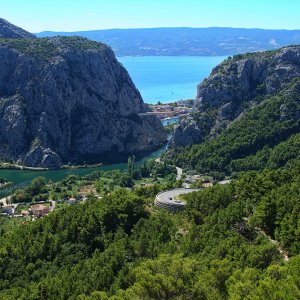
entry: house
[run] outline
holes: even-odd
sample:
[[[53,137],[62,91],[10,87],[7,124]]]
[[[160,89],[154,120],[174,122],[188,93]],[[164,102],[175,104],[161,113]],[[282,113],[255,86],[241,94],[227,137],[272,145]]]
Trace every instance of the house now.
[[[31,209],[32,215],[36,217],[42,217],[47,214],[49,213],[49,207],[46,206],[42,204],[34,204],[36,205],[32,205],[30,209]]]

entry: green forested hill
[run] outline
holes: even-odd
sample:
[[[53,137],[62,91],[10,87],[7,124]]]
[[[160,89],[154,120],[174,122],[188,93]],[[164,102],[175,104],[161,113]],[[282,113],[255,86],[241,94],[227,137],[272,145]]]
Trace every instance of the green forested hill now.
[[[9,299],[141,299],[299,299],[300,295],[300,247],[299,224],[300,216],[299,195],[300,166],[298,162],[293,167],[263,172],[247,172],[230,185],[213,187],[200,192],[187,195],[188,206],[185,212],[175,215],[160,211],[154,211],[151,204],[159,187],[140,188],[134,191],[120,190],[99,200],[91,200],[85,203],[58,210],[43,219],[26,224],[2,234],[0,242],[0,299]],[[283,249],[290,259],[285,261],[278,249]],[[270,238],[276,239],[278,244],[270,242]]]
[[[299,159],[300,153],[300,139],[299,135],[300,129],[300,79],[296,80],[279,93],[275,95],[264,98],[261,104],[243,115],[240,119],[235,122],[219,136],[214,139],[190,147],[174,149],[172,154],[175,164],[188,168],[192,168],[202,173],[209,173],[218,172],[229,174],[236,172],[251,170],[261,170],[265,168],[277,168],[285,165],[295,159]]]
[[[181,185],[181,181],[175,181],[174,167],[166,161],[145,163],[138,169],[134,169],[134,158],[129,159],[128,172],[96,172],[79,180],[85,186],[93,186],[103,198],[97,199],[92,193],[84,203],[60,207],[42,219],[24,223],[12,229],[12,226],[0,227],[0,299],[19,299],[23,300],[54,299],[92,300],[107,299],[115,300],[156,299],[177,300],[200,299],[300,299],[300,148],[300,79],[295,80],[279,92],[260,99],[260,103],[236,120],[216,138],[185,148],[176,148],[167,157],[171,163],[221,177],[227,174],[235,174],[234,179],[230,185],[219,185],[184,196],[187,203],[186,208],[182,213],[172,214],[153,207],[154,196],[160,191]],[[40,178],[33,181],[29,187],[17,192],[13,200],[17,202],[46,199],[64,199],[78,193],[77,177],[73,175],[60,183],[48,184]],[[149,174],[163,180],[153,186],[149,185]],[[143,180],[144,186],[135,186],[133,180]],[[121,187],[134,188],[128,190]]]

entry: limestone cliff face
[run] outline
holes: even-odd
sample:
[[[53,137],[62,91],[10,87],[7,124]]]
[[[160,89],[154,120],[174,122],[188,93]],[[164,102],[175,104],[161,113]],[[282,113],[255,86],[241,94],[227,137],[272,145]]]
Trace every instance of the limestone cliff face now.
[[[179,124],[175,131],[174,138],[172,142],[174,146],[184,146],[203,141],[206,138],[210,138],[217,135],[233,121],[237,119],[246,111],[259,104],[262,98],[266,95],[274,94],[280,91],[284,86],[295,78],[300,77],[300,46],[290,46],[275,51],[261,52],[235,56],[225,61],[213,69],[212,74],[198,86],[195,107],[195,114],[183,123]],[[194,138],[178,138],[178,131],[182,132],[187,131]]]
[[[19,38],[34,38],[36,37],[32,34],[19,27],[16,26],[10,23],[4,19],[0,18],[0,38],[14,38],[12,39]]]
[[[201,131],[197,123],[192,117],[187,117],[189,118],[185,118],[177,125],[171,140],[171,146],[184,146],[194,144],[201,142],[201,135],[202,137]]]
[[[29,166],[50,167],[54,168],[68,162],[85,162],[112,160],[122,154],[140,152],[155,149],[166,141],[166,134],[159,119],[153,116],[138,116],[143,110],[144,103],[140,95],[123,66],[117,61],[111,49],[103,44],[76,37],[56,37],[47,39],[22,39],[10,40],[0,39],[0,154],[3,160],[10,160]]]

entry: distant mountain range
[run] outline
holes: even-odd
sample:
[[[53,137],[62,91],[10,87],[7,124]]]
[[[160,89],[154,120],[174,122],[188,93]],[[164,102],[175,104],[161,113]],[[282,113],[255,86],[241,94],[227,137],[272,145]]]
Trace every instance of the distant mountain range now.
[[[206,56],[229,55],[251,52],[277,49],[278,48],[288,45],[300,44],[300,30],[276,30],[254,29],[228,28],[221,28],[213,27],[211,28],[161,28],[127,29],[94,30],[90,31],[66,32],[57,32],[47,31],[35,34],[39,37],[49,37],[59,35],[76,35],[103,42],[111,46],[118,56],[145,56],[149,55],[160,56]]]

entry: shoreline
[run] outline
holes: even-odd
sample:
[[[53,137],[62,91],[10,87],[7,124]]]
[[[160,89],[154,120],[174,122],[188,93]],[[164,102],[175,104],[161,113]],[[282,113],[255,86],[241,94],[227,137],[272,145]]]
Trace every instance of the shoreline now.
[[[42,171],[49,170],[48,168],[44,168],[32,167],[23,166],[15,164],[8,163],[4,163],[0,165],[0,170],[33,170]]]
[[[0,171],[3,170],[11,170],[30,171],[39,172],[43,171],[68,170],[76,170],[80,169],[97,168],[104,166],[113,164],[126,163],[128,159],[124,159],[124,161],[118,161],[106,164],[106,163],[85,164],[81,165],[63,165],[59,168],[53,168],[33,167],[25,166],[11,163],[5,162],[0,163]],[[168,138],[164,143],[151,150],[136,153],[132,153],[138,157],[142,154],[141,159],[148,156],[150,154],[155,152],[161,148],[166,147],[164,146],[168,144],[169,140]],[[172,119],[179,119],[179,116],[174,116],[176,117],[171,118]],[[129,156],[133,154],[128,153],[128,157]],[[170,118],[167,118],[166,121],[170,119]],[[165,124],[164,127],[167,125],[169,124]]]
[[[13,164],[5,163],[0,166],[0,170],[21,170],[38,171],[36,172],[43,171],[59,170],[68,169],[75,169],[92,168],[96,168],[104,165],[102,163],[87,165],[73,165],[67,166],[69,165],[63,165],[62,167],[58,168],[52,168],[32,167],[25,166]]]
[[[53,168],[33,167],[20,165],[7,162],[5,162],[0,164],[0,170],[14,170],[35,171],[37,172],[42,171],[61,170],[68,169],[72,170],[90,168],[97,168],[102,166],[106,164],[102,163],[91,164],[77,165],[63,165],[59,168]],[[170,121],[170,124],[176,123],[177,123],[180,118],[185,116],[189,114],[190,113],[181,114],[171,113],[173,114],[167,116],[163,116],[159,118],[161,122],[162,122],[164,127],[168,125],[169,125],[168,121]],[[181,102],[185,102],[190,100],[181,100]],[[163,104],[161,106],[163,107],[167,104]],[[175,122],[172,120],[176,120]]]
[[[97,164],[92,164],[88,165],[90,164],[80,165],[73,165],[67,166],[69,165],[64,165],[60,168],[57,170],[64,169],[76,169],[91,168],[95,168],[103,166],[103,163],[99,163]]]
[[[51,170],[48,168],[34,167],[30,167],[14,164],[7,163],[3,163],[0,167],[0,170],[25,170],[42,171],[46,171]]]

